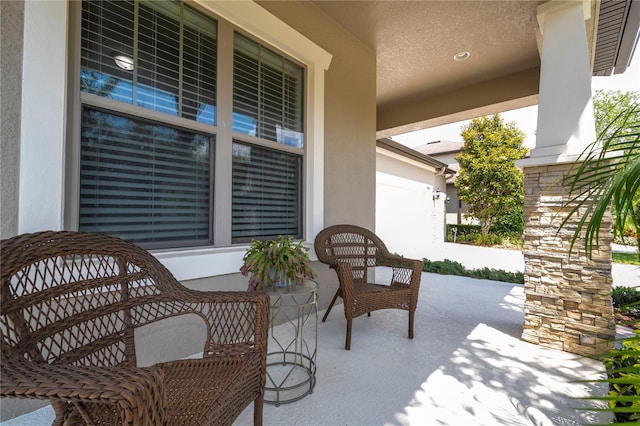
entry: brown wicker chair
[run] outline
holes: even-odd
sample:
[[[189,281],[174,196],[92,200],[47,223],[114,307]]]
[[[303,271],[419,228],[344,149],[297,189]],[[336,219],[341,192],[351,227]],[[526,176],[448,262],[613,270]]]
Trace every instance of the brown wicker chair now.
[[[145,250],[117,238],[89,233],[48,231],[40,233],[19,235],[1,242],[1,284],[0,327],[2,334],[0,396],[48,399],[55,410],[55,424],[137,425],[192,424],[231,424],[248,405],[254,402],[254,424],[261,425],[265,381],[269,299],[263,292],[199,292],[183,287],[158,260]],[[173,361],[137,368],[134,334],[136,328],[153,322],[188,313],[198,315],[204,322],[207,334],[203,347],[204,358]]]
[[[335,225],[324,229],[316,236],[314,244],[318,259],[336,270],[340,284],[322,320],[324,323],[338,296],[343,298],[345,315],[347,322],[345,349],[350,350],[351,338],[352,320],[357,317],[366,313],[370,316],[371,311],[383,309],[401,309],[409,311],[409,326],[408,337],[413,338],[414,313],[416,309],[422,269],[422,262],[390,254],[382,241],[372,232],[362,227],[351,225]],[[370,283],[368,277],[369,269],[378,266],[391,267],[393,272],[390,284],[386,285]]]

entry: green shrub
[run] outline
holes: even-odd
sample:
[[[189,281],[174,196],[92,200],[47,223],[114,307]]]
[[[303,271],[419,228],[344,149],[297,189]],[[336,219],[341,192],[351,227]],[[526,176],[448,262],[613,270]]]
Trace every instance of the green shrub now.
[[[474,235],[478,234],[482,232],[480,225],[473,225],[451,224],[447,224],[446,227],[446,238],[445,238],[447,242],[462,241],[473,241],[471,240],[466,240],[465,237],[470,235]]]
[[[611,350],[603,360],[607,372],[609,387],[608,402],[609,408],[614,414],[617,422],[624,423],[636,422],[640,421],[640,334],[637,330],[634,336],[622,339],[620,348]]]
[[[498,235],[491,233],[486,234],[480,234],[474,235],[473,241],[475,245],[482,246],[491,246],[499,244],[502,244],[502,238]]]
[[[524,274],[520,272],[512,272],[484,267],[480,269],[466,269],[461,263],[447,259],[443,261],[433,261],[423,258],[423,271],[428,272],[449,275],[463,276],[473,278],[492,280],[518,284],[524,284]]]
[[[469,276],[475,278],[519,284],[524,284],[524,274],[521,272],[510,272],[502,270],[485,267],[484,268],[472,270]]]
[[[426,272],[436,273],[446,275],[460,275],[464,276],[468,270],[464,267],[461,263],[447,259],[443,261],[431,261],[425,258],[423,260],[423,271]]]
[[[518,237],[523,235],[524,227],[523,204],[517,204],[519,205],[514,205],[508,213],[495,218],[488,232],[491,233],[496,234],[504,238],[511,238]]]
[[[612,294],[613,306],[618,309],[622,308],[626,306],[640,303],[640,291],[635,288],[631,287],[613,287]]]

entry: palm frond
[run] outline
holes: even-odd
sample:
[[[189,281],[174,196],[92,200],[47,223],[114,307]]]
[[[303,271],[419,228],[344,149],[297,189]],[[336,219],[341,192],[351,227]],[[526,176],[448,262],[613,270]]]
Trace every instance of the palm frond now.
[[[634,199],[640,189],[640,105],[634,104],[628,109],[617,115],[603,130],[596,141],[588,145],[570,169],[562,184],[569,188],[569,195],[566,206],[570,208],[569,213],[562,221],[560,229],[564,228],[575,215],[581,214],[571,240],[570,254],[584,231],[584,243],[587,256],[591,258],[594,250],[599,248],[598,236],[602,230],[603,221],[610,207],[614,208],[617,213],[614,223],[614,231],[621,236],[626,222],[629,218],[638,233],[640,228],[635,211]]]

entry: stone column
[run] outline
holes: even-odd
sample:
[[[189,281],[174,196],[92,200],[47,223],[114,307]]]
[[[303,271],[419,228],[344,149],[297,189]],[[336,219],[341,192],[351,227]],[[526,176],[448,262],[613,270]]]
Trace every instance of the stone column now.
[[[525,232],[524,254],[525,260],[525,313],[523,339],[540,345],[584,355],[600,353],[611,347],[615,332],[611,299],[611,217],[604,219],[599,241],[600,251],[593,254],[593,259],[586,258],[583,241],[579,240],[569,255],[572,237],[580,217],[575,215],[561,230],[559,225],[572,209],[567,204],[570,192],[562,183],[563,178],[585,147],[596,139],[590,86],[591,76],[586,25],[593,24],[590,18],[592,2],[553,0],[538,6],[538,19],[542,36],[541,72],[536,145],[529,158],[519,162],[525,173]]]
[[[570,210],[567,205],[568,190],[560,183],[570,168],[570,164],[525,167],[525,227],[523,252],[525,260],[525,311],[523,340],[544,346],[583,355],[599,354],[610,348],[615,337],[615,326],[611,301],[611,256],[610,245],[612,240],[610,215],[604,218],[599,239],[600,251],[594,251],[591,260],[586,257],[582,238],[578,240],[569,255],[571,240],[579,218],[575,216],[558,232],[560,224]]]

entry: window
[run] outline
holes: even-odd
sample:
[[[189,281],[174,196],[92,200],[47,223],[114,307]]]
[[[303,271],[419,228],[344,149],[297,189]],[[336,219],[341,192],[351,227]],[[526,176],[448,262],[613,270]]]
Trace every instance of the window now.
[[[236,33],[234,41],[234,77],[233,86],[234,90],[233,109],[234,116],[233,127],[234,131],[286,144],[303,149],[303,119],[302,115],[303,71],[302,67],[241,35]]]
[[[233,163],[232,234],[233,242],[246,242],[257,236],[264,238],[274,238],[281,235],[301,236],[300,181],[302,160],[300,156],[240,143],[233,143]]]
[[[209,241],[209,193],[210,189],[209,158],[210,135],[168,127],[86,107],[82,112],[82,130],[80,212],[79,222],[81,230],[107,233],[138,243],[157,243],[179,239],[196,243]]]
[[[302,193],[304,149],[304,68],[286,57],[237,32],[228,22],[221,26],[217,20],[196,8],[177,1],[86,1],[82,1],[82,13],[79,87],[82,106],[80,114],[80,171],[78,225],[80,230],[109,233],[152,248],[218,244],[226,245],[284,234],[302,237]],[[214,237],[216,218],[229,217],[223,226],[232,231],[223,239]],[[217,121],[220,114],[232,118],[232,132],[218,132]],[[233,56],[219,58],[218,45],[220,40],[234,44]],[[233,87],[233,96],[219,98],[217,87]],[[219,80],[221,75],[229,77],[229,81]]]
[[[304,148],[303,119],[303,68],[282,56],[237,33],[234,38],[233,85],[233,128],[235,132],[260,138],[298,148]],[[301,206],[301,178],[302,156],[290,153],[238,143],[233,144],[232,243],[247,242],[252,238],[273,238],[279,235],[291,235],[298,238],[302,237]]]

